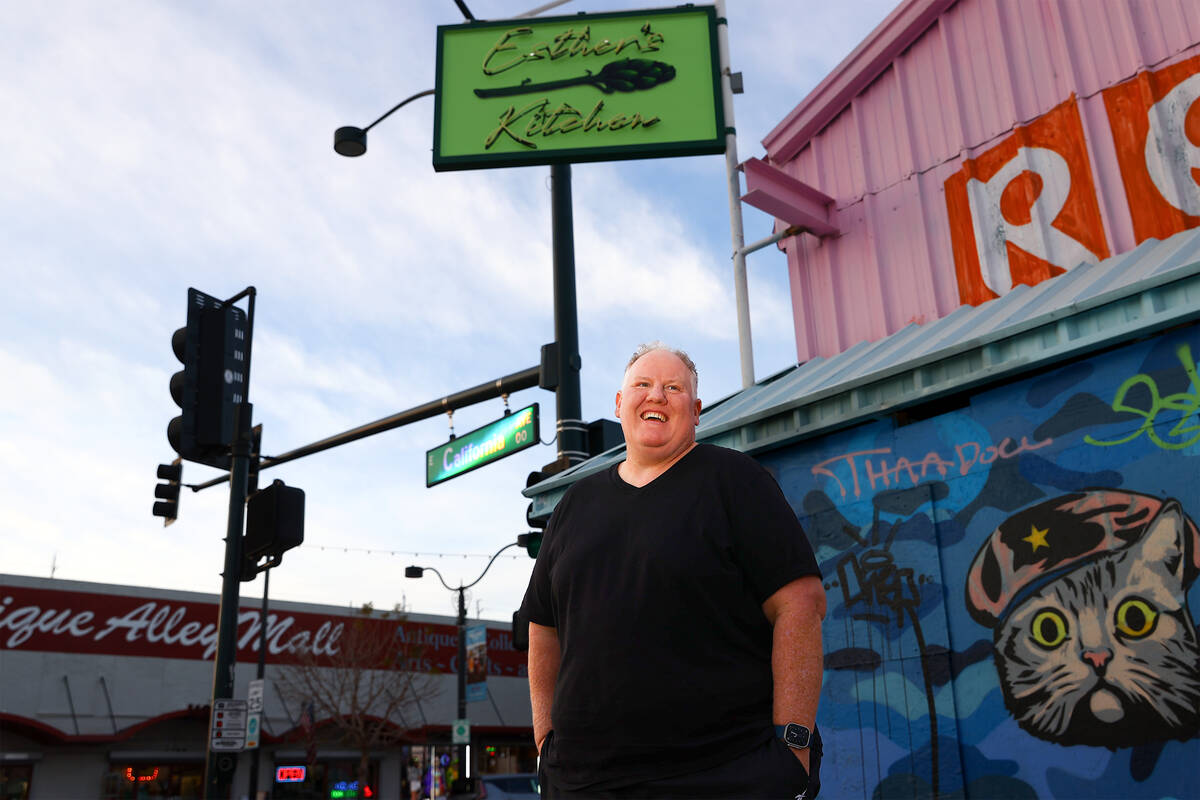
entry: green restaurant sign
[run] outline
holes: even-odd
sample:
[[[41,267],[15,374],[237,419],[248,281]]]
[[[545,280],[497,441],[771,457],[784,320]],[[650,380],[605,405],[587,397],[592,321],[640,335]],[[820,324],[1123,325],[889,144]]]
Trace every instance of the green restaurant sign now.
[[[678,8],[438,26],[433,164],[436,171],[719,153],[724,151],[725,137],[714,7],[687,6]]]
[[[468,433],[457,437],[427,452],[427,488],[488,464],[538,443],[540,439],[538,405],[535,403],[518,411],[506,415],[500,419]]]

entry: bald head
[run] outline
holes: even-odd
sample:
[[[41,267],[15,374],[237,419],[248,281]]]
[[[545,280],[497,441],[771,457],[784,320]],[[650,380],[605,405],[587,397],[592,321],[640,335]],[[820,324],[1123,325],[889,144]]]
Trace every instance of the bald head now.
[[[659,351],[672,354],[680,360],[690,373],[693,397],[698,396],[698,371],[693,361],[685,351],[670,346],[659,340],[640,344],[627,363],[623,381],[628,378],[629,372],[638,360],[649,353]]]

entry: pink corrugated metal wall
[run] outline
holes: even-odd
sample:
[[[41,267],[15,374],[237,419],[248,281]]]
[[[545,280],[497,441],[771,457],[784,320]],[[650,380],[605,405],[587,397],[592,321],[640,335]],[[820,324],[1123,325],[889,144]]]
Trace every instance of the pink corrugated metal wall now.
[[[798,360],[831,355],[904,327],[944,316],[964,302],[979,302],[1006,292],[1010,281],[1031,283],[1080,263],[1127,251],[1147,236],[1130,215],[1134,197],[1122,171],[1106,89],[1200,54],[1200,2],[1191,0],[961,0],[950,5],[936,0],[908,0],[891,17],[924,10],[935,19],[814,136],[802,131],[806,101],[763,141],[771,164],[835,199],[831,220],[843,232],[837,237],[800,236],[785,240],[793,295]],[[970,214],[984,202],[1030,209],[1032,222],[997,219],[1009,242],[978,242],[996,234]],[[1188,113],[1188,130],[1200,130],[1200,101]],[[1004,173],[990,182],[976,177],[990,172]],[[885,20],[874,45],[889,36]],[[1020,164],[1035,174],[1019,177]],[[1063,157],[1045,153],[1060,147]]]

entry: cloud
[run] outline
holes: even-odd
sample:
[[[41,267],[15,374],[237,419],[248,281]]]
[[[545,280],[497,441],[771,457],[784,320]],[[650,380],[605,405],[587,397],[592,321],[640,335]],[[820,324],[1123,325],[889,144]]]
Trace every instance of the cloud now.
[[[434,173],[431,164],[433,98],[417,99],[371,131],[368,155],[350,160],[332,153],[335,127],[367,124],[404,97],[434,85],[436,25],[461,21],[454,4],[361,4],[352,8],[313,2],[166,4],[137,0],[115,5],[64,0],[9,8],[0,35],[0,104],[23,123],[0,128],[5,293],[0,298],[0,470],[0,532],[5,542],[5,571],[65,578],[217,592],[228,516],[228,486],[182,493],[179,521],[166,529],[151,513],[156,464],[172,459],[164,429],[176,411],[166,386],[179,365],[170,349],[171,332],[184,323],[187,286],[226,298],[253,284],[258,292],[250,395],[269,455],[289,450],[537,364],[540,346],[554,338],[548,167]],[[663,338],[691,349],[701,366],[701,394],[708,403],[740,387],[724,159],[715,156],[573,166],[576,273],[585,418],[611,416],[613,392],[629,352],[642,339]],[[410,600],[417,609],[450,614],[452,597],[433,578],[405,582],[400,569],[417,557],[357,553],[357,548],[420,552],[452,582],[473,580],[490,554],[525,528],[524,478],[556,455],[553,445],[537,447],[432,489],[424,488],[424,452],[448,439],[447,417],[439,416],[263,472],[307,491],[306,546],[288,554],[271,582],[275,596],[335,604]],[[852,47],[890,2],[850,14],[837,5],[730,2],[731,50],[749,90],[736,99],[741,157],[756,153],[761,136]],[[794,361],[786,264],[770,247],[748,261],[756,361],[760,377]],[[487,615],[503,619],[518,605],[532,562],[499,559],[475,592]],[[456,412],[454,430],[463,433],[504,413],[499,399]],[[538,389],[511,397],[511,407],[540,402],[543,440],[552,440],[555,399]],[[515,0],[469,0],[477,17],[498,19],[537,5]],[[621,0],[580,1],[557,12],[622,10]],[[219,473],[189,462],[183,480],[200,484]],[[748,214],[748,240],[767,235],[770,221]],[[800,13],[806,29],[823,31],[797,45]]]

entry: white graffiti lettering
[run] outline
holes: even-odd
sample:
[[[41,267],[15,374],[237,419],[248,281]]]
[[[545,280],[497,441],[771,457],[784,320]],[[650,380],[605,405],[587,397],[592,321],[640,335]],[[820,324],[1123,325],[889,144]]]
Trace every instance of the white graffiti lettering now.
[[[1161,100],[1148,109],[1149,129],[1146,140],[1144,158],[1149,176],[1157,189],[1168,203],[1190,215],[1200,215],[1200,188],[1193,176],[1193,171],[1200,168],[1200,147],[1192,142],[1186,131],[1186,120],[1190,109],[1200,98],[1200,75],[1193,75],[1176,86]]]
[[[841,499],[847,496],[847,483],[833,470],[842,465],[849,470],[848,482],[856,498],[862,497],[863,477],[871,490],[903,486],[905,477],[912,487],[932,476],[931,469],[943,480],[955,468],[960,476],[966,476],[976,464],[987,466],[999,459],[1011,459],[1022,453],[1041,449],[1053,443],[1051,438],[1031,443],[1023,436],[1019,442],[1007,437],[995,445],[982,445],[977,442],[965,442],[955,446],[955,458],[944,458],[935,451],[930,451],[922,459],[912,460],[902,456],[890,461],[884,457],[892,454],[891,448],[879,448],[850,452],[816,463],[811,469],[812,474],[830,478],[835,482]]]
[[[1008,259],[1007,242],[1023,250],[1065,270],[1069,270],[1083,263],[1096,263],[1098,257],[1077,240],[1051,225],[1066,204],[1071,184],[1070,168],[1062,155],[1048,148],[1022,147],[1012,159],[987,181],[969,177],[966,188],[982,278],[989,289],[1001,297],[1013,288],[1013,278]],[[1025,172],[1031,172],[1041,179],[1043,189],[1031,206],[1029,222],[1018,224],[1005,218],[1001,210],[1002,195],[1010,183]]]

